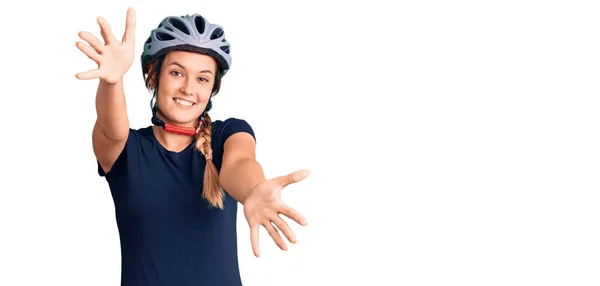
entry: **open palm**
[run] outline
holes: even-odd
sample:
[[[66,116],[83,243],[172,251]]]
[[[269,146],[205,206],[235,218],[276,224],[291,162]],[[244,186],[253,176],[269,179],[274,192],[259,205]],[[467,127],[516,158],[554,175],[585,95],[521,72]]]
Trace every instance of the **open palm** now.
[[[127,12],[125,32],[120,42],[116,39],[108,22],[102,17],[96,18],[101,29],[101,34],[105,42],[103,43],[91,33],[83,31],[79,33],[80,38],[86,41],[89,45],[82,42],[77,42],[76,45],[81,51],[98,64],[98,69],[94,69],[76,74],[77,79],[85,80],[99,78],[110,84],[115,84],[120,81],[132,64],[134,59],[135,28],[136,22],[135,12],[133,8],[129,8]]]
[[[259,183],[252,191],[244,203],[244,214],[248,222],[251,232],[251,243],[255,257],[259,257],[260,253],[258,245],[258,233],[260,225],[264,227],[278,246],[283,250],[288,249],[277,229],[283,232],[287,239],[292,243],[296,243],[296,238],[289,225],[278,215],[282,214],[301,225],[306,225],[306,220],[299,212],[288,206],[281,200],[281,190],[290,184],[298,182],[306,178],[309,174],[309,170],[300,170],[287,175],[278,177]]]

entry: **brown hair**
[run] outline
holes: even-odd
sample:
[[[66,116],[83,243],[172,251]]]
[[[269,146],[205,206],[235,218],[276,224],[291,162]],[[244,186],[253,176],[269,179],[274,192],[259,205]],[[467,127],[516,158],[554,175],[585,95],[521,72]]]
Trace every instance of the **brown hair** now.
[[[219,175],[213,160],[213,153],[211,145],[212,133],[212,121],[207,110],[201,123],[200,130],[196,136],[196,149],[202,153],[206,160],[206,164],[204,174],[204,184],[202,193],[202,197],[208,201],[212,207],[224,208],[223,201],[224,193],[219,183]],[[157,84],[162,64],[164,60],[165,55],[153,60],[148,63],[148,73],[144,75],[145,84],[148,90],[153,91],[155,97],[157,94]],[[211,98],[219,93],[223,73],[220,65],[217,60],[217,69],[211,94]]]

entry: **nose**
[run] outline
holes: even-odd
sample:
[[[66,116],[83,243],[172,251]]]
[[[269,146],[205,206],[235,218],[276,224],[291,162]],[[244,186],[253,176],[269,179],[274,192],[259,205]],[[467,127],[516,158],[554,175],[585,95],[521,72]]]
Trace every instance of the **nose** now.
[[[193,79],[190,78],[190,79],[183,81],[180,91],[185,94],[188,95],[193,95],[193,88],[192,90],[193,84],[194,84]]]

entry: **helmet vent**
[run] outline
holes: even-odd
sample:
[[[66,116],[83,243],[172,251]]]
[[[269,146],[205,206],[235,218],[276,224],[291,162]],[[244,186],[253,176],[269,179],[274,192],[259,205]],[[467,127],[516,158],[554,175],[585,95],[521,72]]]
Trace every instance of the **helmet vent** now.
[[[220,49],[224,52],[228,54],[229,54],[230,50],[229,52],[229,46],[221,46]]]
[[[223,30],[220,28],[216,28],[211,35],[210,39],[213,40],[222,36],[223,34]]]
[[[169,18],[169,23],[179,30],[188,35],[190,35],[190,33],[189,31],[183,22],[177,18]]]
[[[204,19],[200,16],[198,16],[194,18],[195,26],[197,30],[200,34],[203,34],[205,30],[205,26]]]
[[[176,39],[173,36],[163,32],[156,32],[156,38],[160,41],[166,41]]]

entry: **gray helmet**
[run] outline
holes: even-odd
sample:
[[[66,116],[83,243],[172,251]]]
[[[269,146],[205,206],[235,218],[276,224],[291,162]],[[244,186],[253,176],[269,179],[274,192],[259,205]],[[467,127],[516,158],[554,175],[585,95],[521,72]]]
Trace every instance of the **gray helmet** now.
[[[148,62],[169,52],[175,50],[180,50],[203,53],[213,57],[218,61],[224,76],[231,66],[230,45],[225,39],[224,32],[221,26],[209,23],[205,18],[198,14],[178,16],[171,16],[167,17],[160,23],[158,27],[152,30],[150,36],[144,44],[144,49],[141,58],[142,70],[145,75],[148,71]]]

